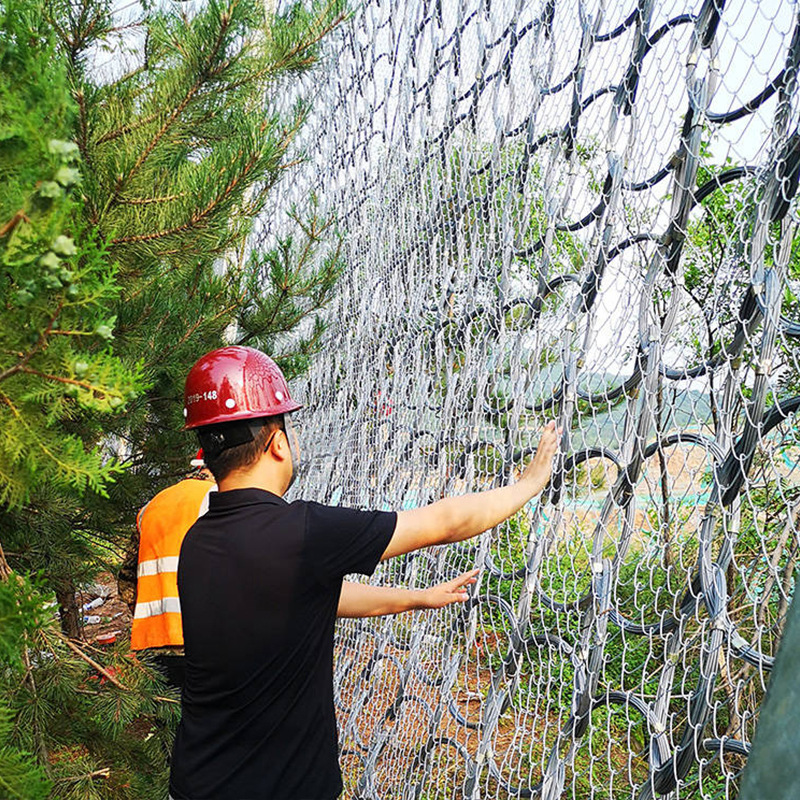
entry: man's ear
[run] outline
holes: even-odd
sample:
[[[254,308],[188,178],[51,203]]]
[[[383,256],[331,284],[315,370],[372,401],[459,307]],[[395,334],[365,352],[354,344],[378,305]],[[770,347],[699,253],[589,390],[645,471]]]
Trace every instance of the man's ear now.
[[[291,459],[291,449],[287,432],[283,429],[279,429],[275,438],[275,445],[279,448],[281,460]]]
[[[281,437],[284,432],[279,429],[274,429],[270,435],[264,447],[264,454],[268,453],[277,460],[282,461],[287,457],[289,451],[288,446],[288,441],[285,434]]]

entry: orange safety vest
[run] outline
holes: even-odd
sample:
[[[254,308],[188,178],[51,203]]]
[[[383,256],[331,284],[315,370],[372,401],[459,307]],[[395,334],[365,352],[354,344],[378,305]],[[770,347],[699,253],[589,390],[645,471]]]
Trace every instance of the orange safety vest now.
[[[158,493],[138,514],[139,546],[137,581],[137,597],[131,635],[131,649],[138,650],[160,647],[183,647],[182,621],[177,586],[178,560],[183,539],[194,522],[208,510],[208,494],[217,488],[210,480],[186,479]]]

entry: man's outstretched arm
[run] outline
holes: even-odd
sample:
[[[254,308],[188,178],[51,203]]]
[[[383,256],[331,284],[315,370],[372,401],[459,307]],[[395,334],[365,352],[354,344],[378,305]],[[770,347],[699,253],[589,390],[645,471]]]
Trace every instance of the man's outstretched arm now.
[[[431,545],[458,542],[475,536],[493,527],[514,514],[545,487],[551,475],[553,458],[556,452],[560,433],[552,421],[545,428],[534,456],[517,482],[501,488],[444,499],[424,507],[398,513],[394,535],[382,556],[384,560]]]
[[[466,587],[475,582],[479,569],[473,569],[450,581],[421,590],[410,590],[391,587],[381,587],[349,582],[343,583],[336,616],[346,618],[379,616],[399,613],[416,609],[435,609],[459,602],[465,602],[468,598]]]

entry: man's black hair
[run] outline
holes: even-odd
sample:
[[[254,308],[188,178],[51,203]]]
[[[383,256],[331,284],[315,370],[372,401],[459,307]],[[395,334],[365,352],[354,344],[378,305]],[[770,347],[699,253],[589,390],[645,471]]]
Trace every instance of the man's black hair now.
[[[270,437],[277,430],[285,430],[283,415],[278,415],[207,426],[197,429],[199,443],[203,450],[205,464],[218,482],[235,470],[248,467],[255,463],[265,447]]]

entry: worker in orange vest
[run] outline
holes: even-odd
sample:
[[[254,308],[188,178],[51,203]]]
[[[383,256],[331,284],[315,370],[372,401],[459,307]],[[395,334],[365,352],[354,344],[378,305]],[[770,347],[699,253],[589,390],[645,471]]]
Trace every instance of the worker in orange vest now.
[[[129,606],[133,619],[131,633],[131,650],[151,654],[157,667],[170,685],[179,689],[183,683],[183,636],[176,578],[181,544],[188,529],[208,509],[208,494],[217,489],[213,477],[205,467],[200,449],[191,461],[192,470],[184,479],[160,492],[140,510],[137,516],[135,532],[118,576],[119,595]]]
[[[184,644],[180,603],[177,584],[177,571],[181,546],[188,529],[208,510],[210,494],[217,489],[212,475],[204,466],[202,448],[191,462],[194,471],[185,479],[157,494],[137,515],[138,558],[135,567],[135,579],[130,581],[131,565],[120,573],[120,594],[126,597],[132,610],[131,650],[147,651],[153,658],[157,667],[170,685],[181,689],[184,682]],[[425,590],[408,590],[344,582],[337,612],[338,617],[363,617],[393,614],[415,609],[432,609],[467,600],[466,586],[475,582],[477,570],[473,570]]]

